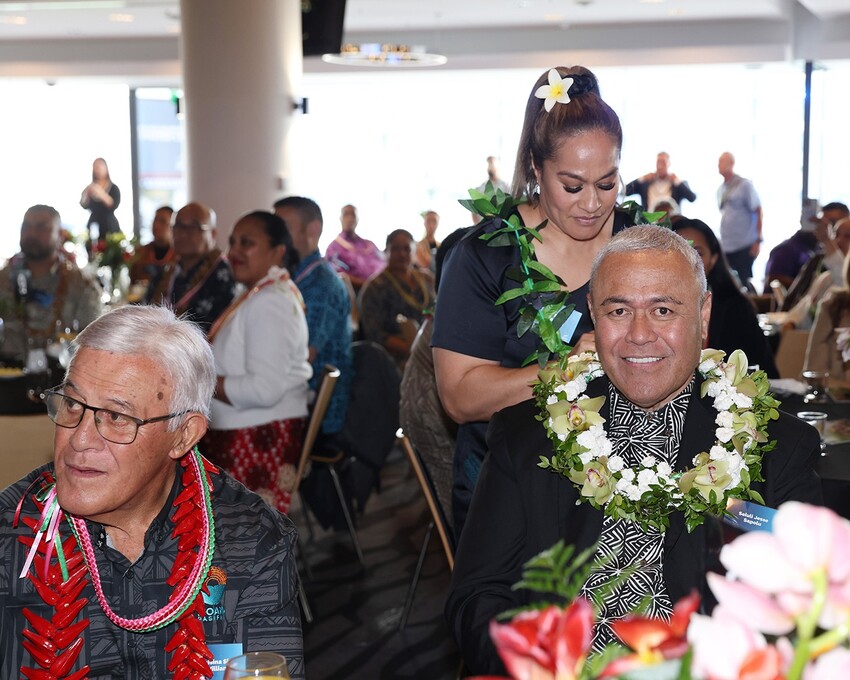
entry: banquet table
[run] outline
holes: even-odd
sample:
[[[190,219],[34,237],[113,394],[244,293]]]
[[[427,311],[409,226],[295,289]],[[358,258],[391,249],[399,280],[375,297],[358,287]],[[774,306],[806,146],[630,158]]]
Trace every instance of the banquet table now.
[[[37,398],[41,392],[61,380],[61,373],[51,371],[46,373],[17,375],[4,374],[0,382],[0,490],[17,481],[34,468],[52,460],[54,426],[47,415],[45,405]]]
[[[806,403],[802,395],[786,393],[777,390],[777,396],[782,402],[780,409],[794,415],[807,411],[823,412],[827,414],[826,445],[822,455],[818,458],[815,468],[822,481],[825,505],[845,517],[850,518],[850,429],[845,430],[843,426],[850,427],[850,401],[829,396],[826,401],[818,403]]]

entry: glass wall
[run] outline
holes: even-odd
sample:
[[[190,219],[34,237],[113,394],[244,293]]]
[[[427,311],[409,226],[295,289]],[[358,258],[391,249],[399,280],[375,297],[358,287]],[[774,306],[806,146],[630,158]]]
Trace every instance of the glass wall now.
[[[406,228],[418,237],[422,231],[421,212],[432,209],[441,214],[440,237],[470,222],[457,200],[486,179],[486,156],[499,156],[503,178],[510,179],[526,99],[540,69],[491,71],[409,70],[306,74],[303,81],[310,113],[296,114],[291,137],[294,165],[287,192],[315,197],[325,212],[324,246],[337,234],[339,209],[349,202],[359,207],[361,233],[381,244],[391,229]],[[736,154],[738,174],[752,179],[764,205],[765,244],[755,269],[762,272],[770,248],[799,228],[804,84],[802,63],[759,64],[596,68],[604,97],[620,115],[625,132],[621,171],[625,182],[653,170],[657,151],[671,153],[671,170],[689,182],[698,199],[683,206],[683,212],[717,227],[717,157],[726,149]],[[56,85],[0,81],[0,100],[14,104],[0,109],[3,140],[2,185],[0,259],[16,251],[20,219],[28,204],[53,203],[73,233],[82,233],[88,215],[76,202],[89,177],[92,158],[104,155],[123,196],[118,216],[126,233],[132,234],[128,89],[113,85]],[[140,211],[143,241],[155,208],[162,203],[182,204],[185,200],[183,133],[170,90],[138,89],[137,96]],[[850,203],[850,181],[847,171],[850,137],[844,133],[842,114],[848,109],[850,64],[835,61],[814,72],[810,195],[824,203],[838,199]]]
[[[132,234],[133,216],[133,196],[130,143],[129,88],[123,85],[78,83],[49,85],[41,81],[0,80],[0,141],[0,184],[2,195],[0,204],[0,261],[17,251],[22,217],[28,207],[38,203],[53,205],[60,213],[65,227],[77,238],[84,239],[88,213],[79,204],[81,192],[91,180],[92,162],[96,157],[106,158],[113,181],[121,190],[121,201],[115,213],[123,230]]]

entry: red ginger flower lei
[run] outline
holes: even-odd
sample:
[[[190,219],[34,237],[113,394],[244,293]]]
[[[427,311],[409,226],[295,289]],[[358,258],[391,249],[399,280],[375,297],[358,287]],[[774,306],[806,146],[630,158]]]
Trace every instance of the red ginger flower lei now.
[[[102,608],[110,620],[127,629],[146,632],[161,628],[176,620],[179,627],[164,648],[172,655],[168,667],[175,680],[200,680],[213,677],[208,663],[214,657],[207,647],[202,622],[194,615],[205,616],[205,607],[202,596],[214,549],[214,522],[210,500],[211,473],[218,473],[217,468],[201,457],[197,449],[181,460],[183,489],[174,502],[172,538],[178,538],[178,554],[167,582],[173,589],[168,604],[150,617],[135,621],[120,618],[112,612],[103,596],[90,538],[83,520],[68,518],[75,533],[60,544],[57,539],[57,560],[51,560],[55,544],[50,540],[37,542],[36,537],[19,537],[20,541],[37,552],[33,556],[33,568],[26,574],[43,600],[56,610],[49,620],[24,607],[23,613],[32,627],[23,631],[23,645],[38,667],[21,666],[20,672],[30,680],[82,680],[88,677],[89,665],[68,675],[83,647],[83,633],[90,623],[88,617],[74,622],[89,600],[80,596],[86,584],[85,575],[92,569],[93,582]],[[37,533],[44,524],[30,517],[22,517],[23,522]],[[35,497],[34,502],[41,513],[47,504]],[[46,473],[43,479],[51,485],[53,478]],[[188,594],[188,598],[184,603],[177,602]]]

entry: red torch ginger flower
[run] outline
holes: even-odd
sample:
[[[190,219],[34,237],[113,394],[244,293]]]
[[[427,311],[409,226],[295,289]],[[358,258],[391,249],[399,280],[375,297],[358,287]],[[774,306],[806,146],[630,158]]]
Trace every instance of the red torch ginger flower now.
[[[591,644],[594,614],[592,607],[586,600],[579,598],[564,610],[553,605],[541,611],[523,612],[507,623],[490,622],[490,634],[495,646],[511,677],[515,680],[576,680],[579,676]]]
[[[666,660],[680,658],[688,650],[687,631],[691,616],[699,608],[700,596],[695,592],[677,601],[669,623],[661,619],[631,615],[611,624],[612,631],[635,653],[615,660],[604,669],[600,679],[614,678],[637,668],[654,665]]]

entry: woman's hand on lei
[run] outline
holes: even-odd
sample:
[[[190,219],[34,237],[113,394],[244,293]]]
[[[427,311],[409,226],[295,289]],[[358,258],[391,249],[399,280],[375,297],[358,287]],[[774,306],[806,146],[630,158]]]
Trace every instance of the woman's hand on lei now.
[[[541,370],[534,391],[541,411],[539,416],[554,447],[552,458],[541,457],[539,467],[557,472],[571,480],[578,489],[581,501],[588,502],[616,519],[631,519],[646,529],[650,527],[662,530],[669,525],[669,515],[676,510],[684,511],[689,532],[702,523],[704,513],[723,514],[729,497],[752,499],[764,503],[759,494],[750,488],[751,482],[761,480],[761,457],[775,445],[767,442],[767,424],[778,417],[778,401],[768,393],[769,384],[765,372],[747,373],[747,357],[738,349],[724,362],[724,352],[704,349],[698,369],[705,379],[700,397],[711,396],[718,413],[716,418],[715,443],[709,451],[697,453],[692,462],[694,467],[682,473],[673,471],[668,463],[647,455],[637,467],[626,466],[624,459],[613,452],[600,413],[605,397],[590,398],[583,396],[589,382],[604,373],[594,353],[574,354]]]

